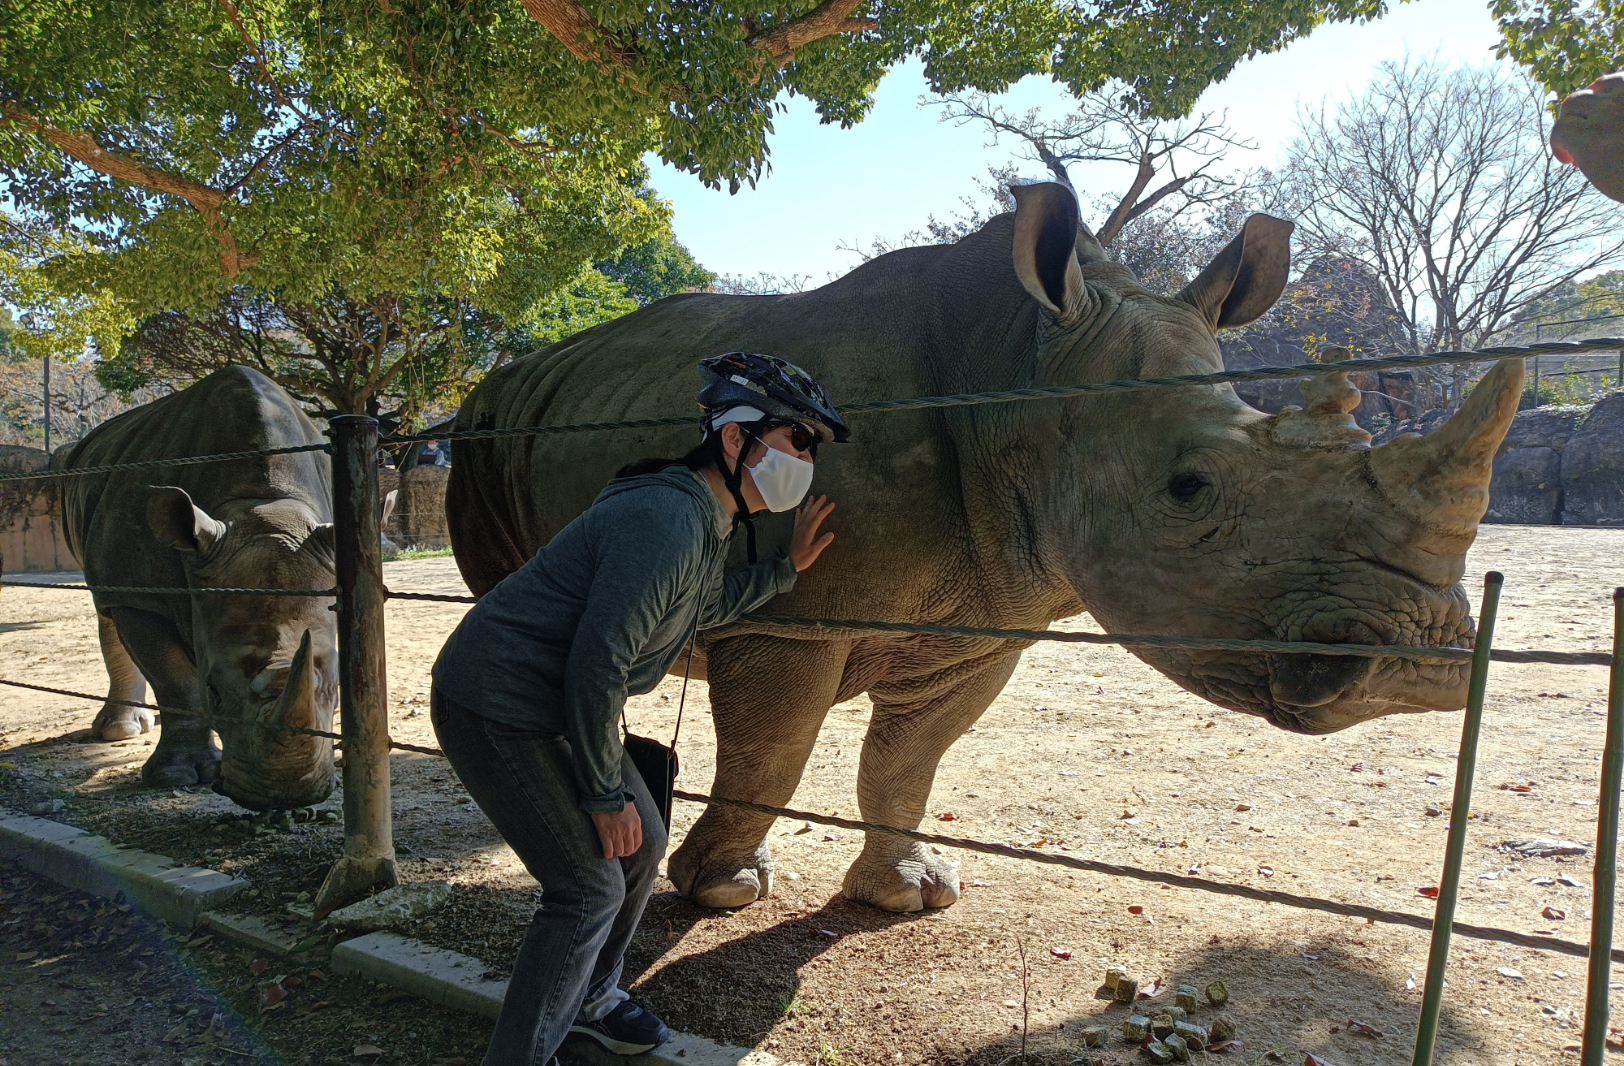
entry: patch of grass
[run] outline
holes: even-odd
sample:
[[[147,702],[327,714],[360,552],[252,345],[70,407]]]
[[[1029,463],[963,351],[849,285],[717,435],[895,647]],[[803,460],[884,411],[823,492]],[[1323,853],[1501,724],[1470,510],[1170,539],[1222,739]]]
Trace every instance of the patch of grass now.
[[[451,546],[436,548],[408,547],[392,552],[386,552],[383,557],[384,561],[398,561],[450,557],[454,554]]]
[[[849,1057],[847,1050],[826,1041],[821,1041],[817,1057],[813,1066],[857,1066],[854,1060]]]

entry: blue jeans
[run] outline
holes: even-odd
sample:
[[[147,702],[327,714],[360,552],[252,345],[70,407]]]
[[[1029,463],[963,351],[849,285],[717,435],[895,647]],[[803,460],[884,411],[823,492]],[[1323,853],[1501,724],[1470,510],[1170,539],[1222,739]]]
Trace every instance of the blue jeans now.
[[[619,986],[626,950],[650,896],[668,836],[649,791],[628,757],[621,758],[623,781],[642,817],[643,846],[631,857],[606,861],[592,817],[580,809],[568,740],[560,734],[517,729],[485,718],[436,691],[431,692],[431,719],[440,745],[470,795],[542,887],[542,900],[523,941],[483,1066],[545,1066],[575,1022],[600,1019],[629,997]]]

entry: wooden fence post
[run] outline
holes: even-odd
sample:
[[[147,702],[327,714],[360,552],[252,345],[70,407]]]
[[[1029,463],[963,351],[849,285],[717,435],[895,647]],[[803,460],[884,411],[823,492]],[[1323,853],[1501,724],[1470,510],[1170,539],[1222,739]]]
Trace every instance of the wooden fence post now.
[[[397,885],[392,827],[384,618],[385,593],[383,584],[378,473],[378,421],[373,418],[353,415],[332,417],[333,469],[338,625],[344,831],[343,853],[327,874],[314,902],[318,917],[367,896],[372,890]]]

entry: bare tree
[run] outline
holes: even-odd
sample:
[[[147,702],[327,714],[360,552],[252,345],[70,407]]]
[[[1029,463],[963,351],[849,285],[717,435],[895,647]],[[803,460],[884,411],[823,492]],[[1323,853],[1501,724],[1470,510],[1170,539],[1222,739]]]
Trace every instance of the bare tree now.
[[[1056,121],[1048,121],[1036,107],[1018,115],[999,105],[987,94],[948,95],[932,102],[944,109],[940,120],[957,124],[984,123],[991,135],[990,147],[1006,136],[1015,138],[1022,158],[1041,163],[1056,180],[1076,190],[1068,170],[1073,164],[1099,162],[1125,164],[1135,168],[1130,184],[1094,232],[1102,245],[1110,245],[1126,225],[1173,197],[1174,213],[1185,207],[1216,204],[1232,189],[1234,182],[1210,172],[1231,147],[1255,148],[1228,130],[1224,117],[1205,112],[1188,120],[1166,121],[1145,118],[1124,94],[1103,90],[1080,96],[1077,109]]]
[[[1400,318],[1408,348],[1415,352],[1482,345],[1508,327],[1527,306],[1584,273],[1621,257],[1623,212],[1589,187],[1582,174],[1558,164],[1545,149],[1547,118],[1539,89],[1525,78],[1496,67],[1446,69],[1434,60],[1385,62],[1362,94],[1337,107],[1301,112],[1281,179],[1299,222],[1298,240],[1310,254],[1358,259],[1371,269]],[[1457,378],[1451,393],[1458,399],[1465,378]]]

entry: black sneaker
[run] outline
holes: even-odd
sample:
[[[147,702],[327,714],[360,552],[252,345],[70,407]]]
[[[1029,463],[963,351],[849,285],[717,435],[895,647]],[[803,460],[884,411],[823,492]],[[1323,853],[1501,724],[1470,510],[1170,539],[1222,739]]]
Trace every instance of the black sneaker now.
[[[578,1022],[571,1027],[570,1033],[595,1040],[610,1052],[621,1055],[635,1055],[647,1052],[664,1043],[670,1037],[670,1031],[658,1017],[635,1003],[628,1000],[622,1002],[605,1017],[593,1022]]]

